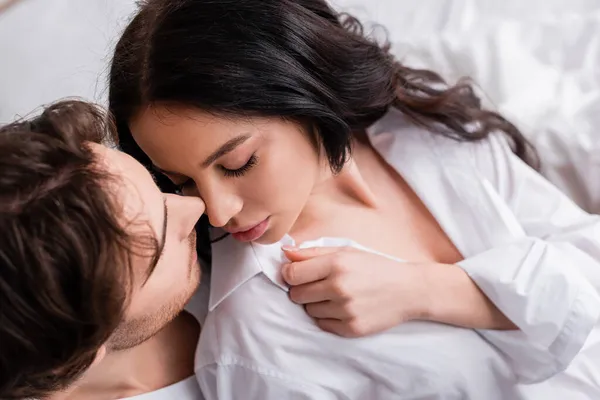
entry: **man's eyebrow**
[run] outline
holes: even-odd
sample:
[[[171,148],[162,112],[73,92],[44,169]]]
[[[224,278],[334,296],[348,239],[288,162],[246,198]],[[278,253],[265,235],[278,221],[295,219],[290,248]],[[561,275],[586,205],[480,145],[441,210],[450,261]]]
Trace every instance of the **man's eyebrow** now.
[[[246,141],[252,136],[248,134],[233,138],[222,145],[214,152],[205,159],[201,164],[202,168],[207,168],[211,164],[221,157],[229,153],[234,150],[240,145]]]
[[[159,261],[164,251],[166,239],[166,235],[168,222],[168,208],[166,202],[166,198],[164,198],[164,213],[163,228],[160,242],[158,243],[158,247],[156,252],[154,256],[151,261],[150,265],[147,271],[146,277],[142,285],[143,286],[145,285],[152,274],[156,268]]]

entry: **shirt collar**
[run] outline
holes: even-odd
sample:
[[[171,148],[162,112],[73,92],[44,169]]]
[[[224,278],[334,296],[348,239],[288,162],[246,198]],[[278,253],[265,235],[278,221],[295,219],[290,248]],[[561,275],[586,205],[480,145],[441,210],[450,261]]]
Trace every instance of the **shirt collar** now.
[[[254,276],[262,273],[276,285],[287,292],[289,288],[281,275],[281,267],[288,261],[281,248],[284,245],[294,245],[293,239],[287,235],[277,243],[269,245],[262,245],[254,243],[242,243],[229,236],[212,245],[212,260],[211,283],[209,302],[209,311],[213,311],[220,303],[238,288]]]

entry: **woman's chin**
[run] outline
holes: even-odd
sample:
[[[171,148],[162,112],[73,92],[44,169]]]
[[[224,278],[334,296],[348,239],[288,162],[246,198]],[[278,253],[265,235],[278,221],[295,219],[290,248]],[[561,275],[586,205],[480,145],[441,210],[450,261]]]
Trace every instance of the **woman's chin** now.
[[[281,231],[271,225],[265,233],[259,238],[252,243],[263,245],[270,245],[275,244],[281,241],[285,236],[287,232],[285,230]]]
[[[282,239],[284,235],[270,235],[270,231],[268,231],[258,239],[252,242],[254,243],[262,245],[269,245],[274,244],[278,242]]]

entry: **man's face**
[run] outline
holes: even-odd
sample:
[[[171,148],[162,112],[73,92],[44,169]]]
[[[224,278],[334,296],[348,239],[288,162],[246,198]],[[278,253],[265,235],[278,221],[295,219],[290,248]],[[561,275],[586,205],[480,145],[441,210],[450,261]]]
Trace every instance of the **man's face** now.
[[[155,251],[150,242],[145,246],[141,244],[134,244],[134,253],[131,258],[133,275],[130,302],[125,313],[125,318],[107,344],[109,350],[123,350],[136,346],[152,337],[179,314],[194,293],[200,281],[200,269],[196,256],[195,235],[194,226],[204,211],[204,203],[198,198],[178,196],[161,192],[146,169],[131,157],[121,152],[93,144],[93,149],[104,163],[106,170],[114,176],[118,177],[118,187],[109,188],[117,197],[117,203],[122,209],[123,224],[128,232],[135,237],[154,237],[158,242],[159,255],[154,259]]]

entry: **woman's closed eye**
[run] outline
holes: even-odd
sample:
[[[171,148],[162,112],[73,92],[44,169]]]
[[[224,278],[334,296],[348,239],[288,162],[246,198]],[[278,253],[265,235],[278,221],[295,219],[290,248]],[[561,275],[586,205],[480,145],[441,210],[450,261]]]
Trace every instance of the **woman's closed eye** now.
[[[229,169],[221,165],[220,168],[223,172],[226,177],[241,177],[254,167],[258,162],[258,157],[256,154],[252,154],[252,155],[248,160],[242,167],[235,169]]]
[[[258,156],[254,153],[245,164],[239,168],[235,169],[230,169],[225,167],[221,165],[219,167],[223,172],[226,177],[241,177],[257,165],[258,161]],[[184,194],[186,190],[189,190],[195,188],[195,182],[189,178],[182,182],[173,182],[176,187],[176,193],[180,194]]]

